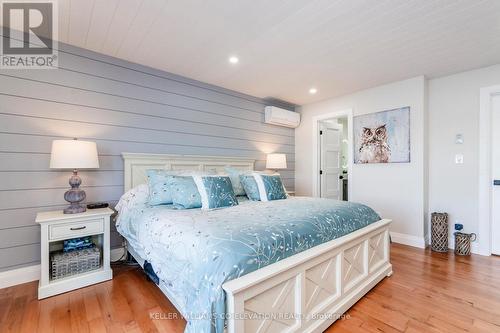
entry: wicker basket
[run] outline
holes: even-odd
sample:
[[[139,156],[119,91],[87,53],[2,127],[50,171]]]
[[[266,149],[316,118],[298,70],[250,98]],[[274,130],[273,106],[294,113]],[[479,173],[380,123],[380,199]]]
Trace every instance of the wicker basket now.
[[[101,255],[98,247],[92,247],[94,248],[78,250],[67,252],[56,252],[51,255],[51,279],[54,280],[82,273],[100,268],[101,262]]]
[[[471,253],[471,242],[475,241],[476,239],[476,234],[472,233],[470,234],[458,232],[454,232],[455,238],[455,254],[460,255],[470,255]]]
[[[437,212],[431,214],[431,247],[433,251],[440,252],[448,252],[448,213],[435,213]]]

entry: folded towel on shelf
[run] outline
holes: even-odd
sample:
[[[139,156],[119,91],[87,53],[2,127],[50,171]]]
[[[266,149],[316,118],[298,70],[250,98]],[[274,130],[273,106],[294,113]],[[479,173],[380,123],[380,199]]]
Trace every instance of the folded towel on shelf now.
[[[63,252],[66,252],[94,247],[95,245],[92,240],[92,236],[89,236],[85,237],[77,238],[65,240],[63,242]]]

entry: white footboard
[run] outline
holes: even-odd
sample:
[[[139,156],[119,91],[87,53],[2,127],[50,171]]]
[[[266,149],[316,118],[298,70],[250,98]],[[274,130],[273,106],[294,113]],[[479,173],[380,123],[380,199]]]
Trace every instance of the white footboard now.
[[[228,333],[301,332],[322,332],[381,280],[392,273],[392,266],[389,261],[389,228],[390,220],[384,219],[371,225],[340,238],[320,245],[226,283],[223,286],[227,296]]]

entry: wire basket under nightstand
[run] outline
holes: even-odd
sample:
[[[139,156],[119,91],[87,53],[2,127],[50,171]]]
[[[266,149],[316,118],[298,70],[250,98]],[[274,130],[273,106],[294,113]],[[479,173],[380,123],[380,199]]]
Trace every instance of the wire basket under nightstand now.
[[[69,252],[57,252],[51,253],[50,262],[51,260],[51,279],[54,280],[98,269],[101,267],[101,253],[98,247],[93,247],[86,249],[76,250]]]

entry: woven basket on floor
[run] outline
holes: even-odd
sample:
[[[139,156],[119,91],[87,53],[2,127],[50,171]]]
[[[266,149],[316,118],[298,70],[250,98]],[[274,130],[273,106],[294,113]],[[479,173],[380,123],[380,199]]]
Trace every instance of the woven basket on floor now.
[[[455,232],[455,254],[460,255],[470,255],[471,253],[471,242],[475,241],[476,239],[476,234],[473,233],[469,234],[459,232]]]
[[[433,251],[440,252],[448,252],[448,213],[432,213],[431,220],[431,247]]]

